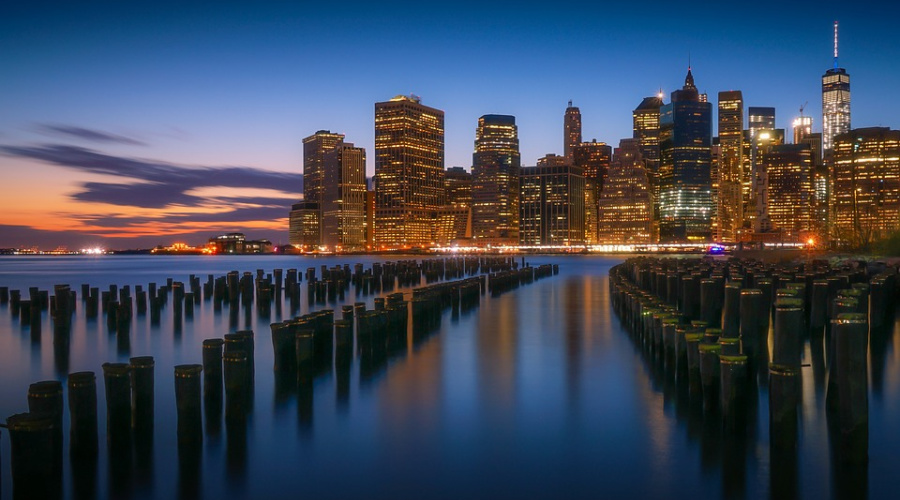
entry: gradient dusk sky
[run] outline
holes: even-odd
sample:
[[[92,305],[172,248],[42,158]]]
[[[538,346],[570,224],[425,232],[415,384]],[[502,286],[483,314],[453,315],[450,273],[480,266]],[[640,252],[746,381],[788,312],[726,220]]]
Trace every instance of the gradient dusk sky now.
[[[832,64],[832,22],[840,21],[840,63],[851,75],[852,125],[900,127],[900,40],[895,30],[900,6],[840,2],[728,3],[648,2],[409,2],[46,2],[37,0],[5,4],[0,17],[0,167],[3,183],[0,247],[57,245],[132,248],[183,241],[199,244],[218,232],[240,231],[278,243],[287,242],[287,211],[299,197],[303,138],[322,128],[346,134],[346,140],[367,149],[369,176],[374,172],[374,103],[401,94],[418,94],[426,105],[445,110],[446,166],[470,167],[477,117],[493,112],[517,116],[523,163],[529,166],[546,153],[561,153],[563,113],[569,98],[582,110],[584,137],[613,144],[631,135],[631,110],[646,96],[682,86],[689,56],[698,88],[715,101],[718,90],[742,90],[746,106],[775,106],[778,128],[789,128],[803,103],[821,132],[821,76]]]

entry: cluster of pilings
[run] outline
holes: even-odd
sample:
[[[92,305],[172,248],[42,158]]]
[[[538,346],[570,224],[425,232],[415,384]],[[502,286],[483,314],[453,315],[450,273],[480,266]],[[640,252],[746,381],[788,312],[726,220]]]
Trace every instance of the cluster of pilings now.
[[[492,273],[487,276],[487,289],[493,297],[508,291],[516,289],[522,284],[532,283],[534,280],[553,275],[558,274],[559,268],[557,264],[552,265],[548,264],[536,267],[532,267],[523,263],[523,267]]]
[[[484,275],[413,288],[409,302],[401,291],[374,298],[374,309],[367,310],[364,301],[342,307],[340,319],[328,308],[271,325],[277,398],[297,394],[300,426],[308,428],[312,421],[313,379],[334,369],[339,402],[348,400],[350,368],[355,351],[360,357],[360,380],[367,380],[385,366],[390,355],[406,351],[411,318],[413,343],[438,330],[443,312],[450,309],[454,315],[478,306],[491,281]],[[253,409],[255,336],[252,330],[242,330],[202,342],[202,364],[179,365],[174,368],[178,450],[180,478],[195,478],[179,484],[183,494],[197,493],[204,428],[206,435],[218,436],[224,420],[227,439],[229,471],[245,466],[247,417]],[[210,274],[205,284],[191,274],[186,285],[169,277],[165,285],[149,284],[148,288],[111,285],[107,291],[82,285],[85,315],[92,319],[103,313],[111,330],[126,344],[132,318],[150,313],[152,324],[159,324],[160,310],[172,301],[176,330],[203,300],[212,300],[219,310],[224,302],[236,311],[239,304],[267,309],[273,301],[280,305],[280,293],[299,298],[301,276],[293,269],[275,269],[273,274],[231,272],[219,279]],[[129,363],[104,363],[102,369],[106,400],[106,432],[111,496],[127,496],[132,480],[132,464],[150,458],[154,424],[154,359],[148,356],[132,357]],[[63,448],[63,386],[58,380],[33,383],[28,392],[29,411],[9,417],[5,426],[10,434],[14,498],[61,498]],[[321,282],[327,301],[332,293],[341,299],[352,284],[358,296],[429,280],[493,271],[496,294],[514,287],[506,276],[515,276],[516,286],[558,273],[558,266],[521,267],[508,257],[460,257],[373,265],[368,271],[358,264],[351,274],[348,266],[321,269],[323,280],[317,280],[314,267],[306,270],[307,283],[316,283],[316,302]],[[75,498],[94,498],[98,491],[95,483],[99,449],[96,373],[78,371],[67,376],[70,427],[69,446]],[[49,310],[54,323],[54,338],[68,339],[77,294],[66,285],[56,285],[53,296],[32,287],[29,300],[22,300],[19,291],[0,287],[0,304],[6,304],[40,337],[40,311]]]
[[[867,346],[870,338],[887,335],[881,326],[892,323],[898,291],[898,269],[871,267],[855,262],[834,268],[824,261],[774,265],[753,260],[663,259],[644,257],[629,260],[610,270],[610,288],[613,307],[645,356],[678,384],[686,385],[693,401],[703,406],[703,412],[720,412],[727,432],[744,432],[756,385],[768,385],[769,400],[770,444],[775,451],[796,449],[802,368],[802,351],[805,337],[825,339],[828,381],[826,409],[841,461],[863,463],[867,460],[868,438],[868,391]]]

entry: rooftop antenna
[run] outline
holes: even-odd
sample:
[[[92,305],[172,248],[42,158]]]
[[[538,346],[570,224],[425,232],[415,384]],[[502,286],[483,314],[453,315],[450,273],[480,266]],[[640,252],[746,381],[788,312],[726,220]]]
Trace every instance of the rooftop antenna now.
[[[571,99],[568,102],[568,107],[571,108],[573,103]]]
[[[834,68],[836,71],[839,67],[838,62],[838,21],[834,21],[834,55],[833,53],[834,61]]]

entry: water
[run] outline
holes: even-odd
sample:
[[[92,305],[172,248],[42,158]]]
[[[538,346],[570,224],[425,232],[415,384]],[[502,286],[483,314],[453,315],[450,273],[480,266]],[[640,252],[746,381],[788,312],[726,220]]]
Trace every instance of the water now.
[[[395,353],[375,375],[360,372],[358,357],[351,364],[349,393],[339,392],[334,371],[315,379],[311,421],[301,417],[296,397],[276,397],[269,323],[287,318],[288,307],[266,319],[241,311],[234,324],[227,308],[215,315],[211,302],[203,302],[176,336],[170,307],[163,310],[160,328],[151,327],[148,317],[135,317],[128,347],[119,343],[104,321],[87,321],[81,313],[80,295],[68,353],[54,349],[50,321],[45,314],[39,343],[10,314],[7,306],[0,306],[0,417],[27,411],[26,390],[31,382],[50,379],[64,380],[67,372],[90,370],[101,374],[100,365],[107,361],[127,361],[130,356],[149,355],[156,357],[156,424],[152,454],[125,466],[126,486],[112,480],[104,444],[105,417],[102,375],[98,379],[101,452],[95,486],[97,497],[169,498],[193,496],[196,487],[203,498],[254,498],[300,496],[315,498],[530,498],[767,497],[774,481],[787,476],[787,489],[806,499],[837,496],[838,488],[874,498],[891,497],[900,483],[894,469],[900,434],[900,361],[893,346],[900,332],[897,324],[885,345],[870,345],[870,464],[855,471],[832,465],[824,408],[824,381],[804,368],[801,435],[796,458],[769,455],[767,394],[762,387],[747,439],[723,437],[717,425],[671,390],[655,368],[645,363],[609,307],[607,272],[621,258],[532,256],[529,263],[560,263],[560,274],[494,298],[484,295],[480,307],[455,317],[445,312],[439,331]],[[216,436],[204,436],[199,475],[180,470],[176,443],[173,366],[201,362],[201,340],[249,327],[256,332],[255,395],[243,453],[228,444],[224,429]],[[79,292],[81,282],[97,286],[162,283],[169,277],[186,282],[189,274],[222,276],[229,270],[247,271],[313,267],[382,261],[373,257],[300,258],[296,257],[119,257],[0,258],[0,285],[23,290],[66,282]],[[4,430],[0,447],[0,498],[12,498],[8,434]],[[71,495],[73,473],[65,456],[64,490]],[[816,345],[806,344],[804,363],[809,363]],[[301,314],[309,309],[302,297]]]

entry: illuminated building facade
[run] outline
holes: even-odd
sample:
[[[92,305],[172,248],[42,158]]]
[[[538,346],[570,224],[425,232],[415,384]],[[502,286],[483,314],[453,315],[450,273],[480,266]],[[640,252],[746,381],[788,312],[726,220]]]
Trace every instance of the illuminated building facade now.
[[[271,253],[273,248],[272,243],[268,240],[246,240],[244,233],[226,233],[209,239],[209,243],[208,247],[215,249],[215,253],[222,254],[250,254]]]
[[[572,151],[572,161],[574,165],[581,167],[584,171],[585,179],[593,183],[597,194],[602,190],[604,181],[606,179],[612,156],[612,147],[603,142],[599,142],[595,139],[590,142],[583,142],[574,147]]]
[[[752,141],[751,149],[753,170],[752,190],[755,201],[753,223],[753,232],[758,233],[770,232],[772,228],[768,213],[769,202],[768,197],[768,178],[767,165],[765,159],[768,152],[773,148],[784,144],[784,129],[758,129]]]
[[[582,122],[580,108],[572,106],[572,101],[570,100],[564,116],[564,156],[571,161],[573,157],[574,148],[582,142]]]
[[[603,142],[599,142],[595,139],[590,142],[584,142],[574,147],[573,152],[573,164],[583,169],[585,180],[585,243],[590,244],[595,244],[598,236],[598,212],[597,203],[607,178],[612,155],[612,147]]]
[[[641,156],[641,145],[639,139],[623,139],[615,152],[614,160],[609,169],[608,181],[600,195],[599,204],[599,229],[598,244],[647,244],[653,242],[652,221],[653,206],[648,175]]]
[[[672,92],[672,102],[660,108],[660,166],[659,170],[660,198],[660,218],[659,222],[660,242],[703,242],[711,240],[711,218],[713,210],[711,195],[711,103],[701,102],[690,68],[683,89]]]
[[[519,239],[519,185],[521,164],[517,131],[515,117],[507,115],[483,115],[478,121],[473,157],[472,194],[472,235],[476,245],[516,244]]]
[[[744,219],[743,204],[743,100],[741,91],[724,91],[718,93],[718,123],[719,141],[718,172],[717,231],[717,241],[726,242],[734,242],[739,241]]]
[[[823,140],[823,146],[825,150],[833,149],[833,141],[835,136],[848,132],[851,127],[850,102],[850,76],[844,68],[839,67],[838,60],[838,24],[835,20],[834,27],[834,61],[833,68],[828,69],[822,77]]]
[[[833,192],[830,199],[833,219],[833,241],[840,246],[863,247],[900,229],[900,131],[882,127],[855,129],[834,138]]]
[[[469,208],[472,204],[472,189],[473,181],[472,174],[461,167],[451,167],[446,170],[444,183],[447,197],[447,204],[453,207],[462,207]]]
[[[325,155],[344,140],[344,135],[335,133],[325,130],[321,130],[303,140],[303,177],[304,201],[316,203],[321,209],[324,199],[324,169]],[[321,235],[316,243],[321,245]]]
[[[807,144],[784,144],[771,147],[766,151],[764,158],[767,181],[767,190],[768,206],[766,211],[773,230],[780,232],[779,240],[785,242],[802,242],[812,229],[812,217],[814,201],[812,151]]]
[[[321,220],[322,244],[332,250],[349,251],[363,251],[366,247],[365,226],[366,210],[365,199],[367,190],[365,173],[366,163],[365,149],[356,147],[351,143],[342,142],[324,155],[323,200],[321,206]]]
[[[520,194],[520,244],[529,246],[544,245],[584,245],[584,178],[582,168],[573,165],[566,157],[550,154],[538,160],[537,166],[521,168]]]
[[[432,240],[436,245],[445,246],[465,241],[470,239],[472,235],[472,213],[469,207],[465,206],[458,206],[448,205],[435,211],[432,217]]]
[[[662,92],[656,96],[644,98],[633,112],[633,138],[639,140],[641,153],[649,180],[654,203],[654,225],[659,221],[659,181],[658,177],[660,152],[659,145],[659,138],[660,108],[664,105]],[[654,236],[658,237],[658,228],[654,227]]]
[[[432,231],[430,218],[434,211],[445,205],[446,199],[444,184],[444,112],[424,105],[417,96],[398,96],[388,101],[375,103],[375,204],[376,244],[379,249],[426,247],[431,245]]]
[[[759,130],[770,130],[775,129],[775,107],[748,107],[748,123],[751,137],[755,137]]]
[[[304,201],[293,205],[289,215],[289,243],[296,247],[309,250],[320,245],[320,213],[318,203]]]

